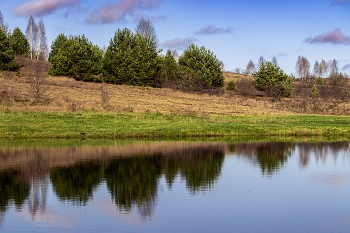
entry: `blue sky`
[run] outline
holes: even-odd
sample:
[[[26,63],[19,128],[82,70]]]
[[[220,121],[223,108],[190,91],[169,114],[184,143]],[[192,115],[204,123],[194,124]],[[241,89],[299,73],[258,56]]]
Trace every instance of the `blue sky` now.
[[[85,34],[92,43],[102,46],[108,46],[110,40],[118,28],[127,28],[134,30],[138,20],[141,16],[152,19],[157,33],[160,47],[164,49],[177,49],[180,54],[191,43],[204,46],[214,52],[219,60],[223,60],[226,70],[232,71],[236,68],[244,69],[250,59],[256,63],[261,55],[268,61],[275,55],[280,66],[287,73],[295,73],[295,64],[298,56],[305,56],[310,62],[312,66],[316,60],[337,60],[341,71],[350,73],[350,0],[10,0],[0,0],[0,9],[9,28],[13,30],[17,25],[24,33],[31,14],[37,22],[42,18],[45,24],[49,46],[59,33],[78,35]]]

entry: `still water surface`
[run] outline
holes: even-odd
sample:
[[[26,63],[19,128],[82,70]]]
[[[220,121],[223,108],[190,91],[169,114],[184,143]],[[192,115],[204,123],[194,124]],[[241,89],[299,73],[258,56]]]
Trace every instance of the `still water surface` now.
[[[304,143],[233,143],[141,142],[139,143],[118,143],[106,146],[94,146],[84,145],[76,146],[42,147],[33,146],[0,148],[0,232],[294,232],[339,232],[350,233],[350,142],[308,144]]]

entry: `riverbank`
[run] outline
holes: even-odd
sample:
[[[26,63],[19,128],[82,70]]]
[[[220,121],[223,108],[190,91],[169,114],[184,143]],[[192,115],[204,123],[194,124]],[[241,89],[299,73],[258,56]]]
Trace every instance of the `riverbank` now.
[[[244,116],[212,115],[190,114],[186,115],[178,114],[146,113],[118,113],[95,111],[63,112],[44,112],[22,111],[0,110],[0,138],[5,139],[74,138],[100,138],[123,139],[173,139],[211,137],[262,137],[313,137],[350,138],[350,118],[343,116],[299,115],[255,116]]]

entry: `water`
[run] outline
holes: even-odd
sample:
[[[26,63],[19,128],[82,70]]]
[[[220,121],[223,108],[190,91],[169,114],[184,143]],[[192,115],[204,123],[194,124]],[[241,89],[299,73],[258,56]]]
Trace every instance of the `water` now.
[[[212,232],[343,232],[350,233],[350,142],[308,144],[304,143],[226,143],[178,142],[140,142],[138,143],[110,143],[106,146],[94,146],[84,145],[74,146],[62,145],[55,147],[31,145],[0,147],[0,232]]]

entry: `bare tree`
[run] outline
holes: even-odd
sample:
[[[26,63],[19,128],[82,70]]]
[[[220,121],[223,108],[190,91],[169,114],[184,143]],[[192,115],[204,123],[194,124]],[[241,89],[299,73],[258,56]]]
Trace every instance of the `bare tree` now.
[[[320,69],[320,75],[321,77],[325,77],[328,70],[328,65],[327,63],[323,58],[322,61],[321,61],[319,69]]]
[[[36,63],[34,63],[34,71],[33,71],[29,74],[30,78],[30,82],[29,91],[32,96],[33,96],[34,100],[34,102],[40,102],[44,97],[45,89],[43,84],[45,79],[47,75],[45,71],[45,67],[43,65],[40,61],[32,61]]]
[[[241,73],[241,69],[239,68],[235,68],[234,73],[240,74]]]
[[[258,69],[261,65],[261,64],[266,62],[266,61],[261,55],[258,61]]]
[[[26,31],[26,36],[29,43],[30,49],[30,57],[32,60],[35,55],[37,50],[38,27],[35,22],[33,17],[31,16],[28,22],[27,28]]]
[[[332,62],[331,66],[330,67],[330,76],[337,74],[338,74],[338,68],[337,61],[334,59]]]
[[[277,68],[278,65],[277,58],[274,56],[273,55],[272,62]]]
[[[139,21],[137,26],[136,29],[136,33],[137,33],[145,37],[149,37],[153,39],[154,41],[158,43],[157,38],[156,32],[152,22],[150,19],[145,19],[143,16]]]
[[[43,20],[41,19],[38,23],[38,36],[37,53],[37,59],[40,60],[47,60],[48,54],[48,50],[46,34],[45,26]]]
[[[171,51],[171,53],[173,57],[176,61],[178,61],[179,55],[177,51],[177,49],[176,51],[175,49]]]
[[[225,71],[225,67],[223,61],[220,61],[221,67],[221,71],[224,72]]]
[[[310,75],[310,64],[308,60],[304,57],[300,57],[299,55],[296,65],[296,69],[297,73],[301,79],[302,82],[306,82],[307,79]]]
[[[0,30],[3,30],[6,34],[10,31],[8,31],[8,26],[6,22],[5,23],[4,18],[1,11],[0,12]]]
[[[314,64],[313,69],[313,74],[316,78],[320,76],[320,65],[318,61],[317,60]]]
[[[254,73],[255,69],[255,64],[251,61],[253,60],[250,60],[247,65],[245,73],[247,74],[245,75],[252,75]]]

